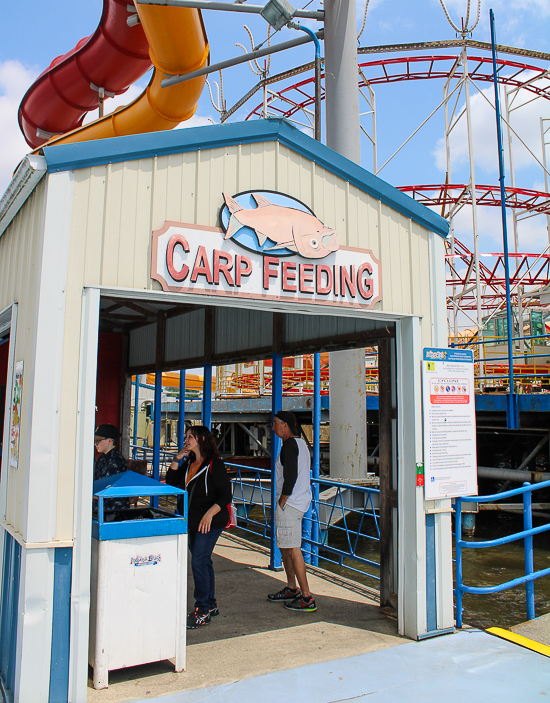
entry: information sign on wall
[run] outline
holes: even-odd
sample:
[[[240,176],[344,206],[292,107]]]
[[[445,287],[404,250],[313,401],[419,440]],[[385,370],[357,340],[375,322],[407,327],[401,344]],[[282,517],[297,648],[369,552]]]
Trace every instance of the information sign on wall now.
[[[21,416],[21,405],[23,378],[23,361],[19,361],[15,363],[14,374],[13,393],[11,407],[11,414],[9,460],[12,467],[17,468],[18,466],[20,436]]]
[[[425,348],[423,356],[423,407],[425,496],[428,500],[477,494],[477,466],[473,352],[468,350]]]

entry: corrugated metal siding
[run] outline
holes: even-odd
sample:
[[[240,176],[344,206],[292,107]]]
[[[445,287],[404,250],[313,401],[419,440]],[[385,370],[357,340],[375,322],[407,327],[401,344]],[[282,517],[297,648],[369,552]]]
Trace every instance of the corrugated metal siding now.
[[[252,349],[258,349],[272,346],[273,334],[273,313],[253,310],[230,308],[216,310],[215,321],[215,342],[214,351],[215,355],[231,354],[243,348]]]
[[[41,242],[44,216],[44,202],[47,178],[43,178],[0,238],[0,310],[15,302],[19,302],[15,354],[15,361],[24,360],[23,379],[23,389],[20,434],[19,469],[8,467],[7,508],[6,521],[17,529],[23,531],[24,512],[23,507],[27,502],[27,487],[29,467],[29,454],[30,416],[32,401],[30,395],[34,370],[33,364],[36,339]]]
[[[156,359],[156,347],[157,325],[154,323],[130,331],[129,338],[129,366],[132,367],[148,366],[155,363]]]
[[[284,338],[286,344],[296,344],[307,341],[313,342],[317,339],[328,339],[334,337],[339,337],[372,330],[380,326],[379,322],[366,319],[321,315],[317,316],[303,315],[285,315]]]
[[[355,187],[277,143],[269,142],[158,157],[154,159],[102,166],[78,171],[75,192],[75,245],[81,249],[85,284],[99,284],[117,287],[159,289],[159,285],[149,278],[152,230],[160,228],[166,220],[217,227],[223,191],[231,193],[257,188],[290,193],[310,206],[324,223],[336,228],[342,245],[371,249],[382,262],[383,299],[376,307],[381,310],[406,313],[423,313],[429,328],[430,306],[425,304],[430,282],[426,275],[428,260],[427,230]]]
[[[166,319],[165,338],[165,360],[170,361],[192,359],[203,357],[204,353],[205,319],[205,313],[204,309],[200,309],[175,317]]]

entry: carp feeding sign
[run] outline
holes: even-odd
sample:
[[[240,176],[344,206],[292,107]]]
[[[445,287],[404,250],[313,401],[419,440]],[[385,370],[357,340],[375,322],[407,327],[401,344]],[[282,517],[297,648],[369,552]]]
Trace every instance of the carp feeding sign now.
[[[225,194],[221,220],[223,228],[166,222],[162,228],[153,232],[151,278],[159,281],[164,291],[221,295],[252,299],[284,300],[369,309],[382,299],[380,265],[371,251],[341,246],[335,231],[324,225],[306,206],[283,194],[270,194],[273,199],[279,197],[281,205],[274,204],[265,194],[255,192],[233,197]]]

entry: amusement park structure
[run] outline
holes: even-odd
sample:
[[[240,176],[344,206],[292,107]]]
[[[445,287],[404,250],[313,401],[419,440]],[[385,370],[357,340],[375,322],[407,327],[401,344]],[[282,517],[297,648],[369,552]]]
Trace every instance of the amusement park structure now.
[[[362,104],[360,129],[371,148],[372,173],[377,174],[403,154],[403,149],[441,110],[444,115],[445,178],[443,183],[394,184],[403,192],[445,217],[451,226],[446,248],[448,330],[450,342],[471,342],[485,373],[484,357],[491,356],[485,343],[505,336],[502,321],[508,296],[513,310],[513,336],[519,340],[515,347],[522,355],[535,351],[535,343],[521,337],[541,337],[546,331],[547,305],[544,294],[550,283],[550,204],[546,150],[550,137],[550,120],[540,117],[540,151],[536,154],[510,124],[514,112],[535,101],[550,101],[547,63],[550,53],[497,45],[496,75],[503,108],[502,120],[507,144],[509,184],[505,189],[505,206],[512,215],[513,251],[507,259],[510,266],[510,293],[506,294],[504,253],[480,251],[478,208],[502,206],[501,190],[497,184],[478,184],[476,176],[471,94],[476,93],[494,109],[494,103],[482,87],[495,84],[490,44],[471,38],[481,16],[479,1],[475,21],[470,23],[470,1],[461,26],[454,24],[444,3],[439,1],[456,36],[450,40],[358,47],[357,90]],[[141,0],[132,11],[117,0],[110,0],[95,34],[80,42],[71,52],[54,60],[24,96],[19,113],[21,127],[31,147],[93,139],[140,131],[170,129],[193,114],[205,78],[214,108],[219,112],[222,124],[246,107],[248,120],[282,116],[315,134],[320,122],[320,104],[325,98],[324,75],[314,61],[270,76],[269,47],[257,52],[252,34],[245,24],[253,50],[240,58],[248,61],[259,81],[229,109],[224,99],[222,70],[216,100],[206,75],[217,67],[208,65],[208,45],[199,9],[229,9],[222,3],[188,0]],[[380,133],[375,91],[384,86],[409,82],[439,82],[443,88],[440,102],[380,166],[378,154]],[[103,117],[103,100],[122,91],[150,67],[145,33],[149,39],[155,72],[150,87],[133,104]],[[516,183],[513,153],[519,141],[543,173],[545,190],[527,189]],[[525,218],[545,217],[549,244],[539,252],[522,252],[518,227]],[[457,183],[452,176],[452,132],[464,121],[467,144],[468,179]],[[471,249],[455,235],[455,220],[462,210],[471,211]],[[176,17],[188,41],[188,52],[181,52],[171,24]],[[243,380],[243,391],[249,392],[265,374],[257,368],[257,379],[251,382],[249,370],[235,375]],[[85,113],[100,106],[100,119],[82,127]],[[296,10],[293,18],[320,19],[321,12]],[[358,42],[365,27],[369,4],[367,0]],[[118,71],[106,71],[116,53]],[[260,8],[238,5],[239,11],[252,12]],[[248,108],[256,95],[262,94],[261,102]],[[297,387],[304,387],[295,368]],[[267,56],[263,68],[256,57]],[[161,39],[169,29],[170,42]],[[292,28],[312,32],[290,22]],[[546,346],[546,337],[537,342]],[[375,60],[362,60],[376,54]]]
[[[504,254],[479,252],[478,207],[502,207],[499,184],[477,184],[475,168],[475,151],[472,127],[471,92],[475,91],[494,108],[494,104],[482,89],[483,84],[493,84],[493,70],[489,43],[471,40],[472,27],[459,30],[445,14],[460,37],[456,40],[412,43],[358,48],[359,58],[375,53],[389,56],[358,64],[358,91],[366,107],[361,113],[361,129],[372,148],[372,170],[377,175],[429,121],[440,109],[444,111],[446,171],[445,183],[394,185],[418,201],[440,212],[450,222],[450,234],[447,244],[447,297],[449,337],[457,339],[467,329],[468,339],[481,339],[492,319],[505,310]],[[534,100],[550,100],[547,64],[550,54],[530,50],[498,45],[497,78],[504,108],[503,119],[506,133],[510,184],[505,190],[505,205],[511,213],[513,228],[513,251],[510,255],[511,300],[517,333],[522,336],[523,326],[520,322],[531,307],[537,307],[546,319],[546,307],[541,305],[540,294],[550,282],[550,244],[538,253],[522,252],[517,226],[523,219],[545,215],[547,231],[550,218],[550,200],[546,154],[550,121],[540,117],[541,152],[535,154],[511,125],[511,114]],[[374,87],[411,81],[429,81],[440,80],[443,88],[442,100],[391,156],[379,167],[376,96]],[[222,122],[227,120],[259,92],[263,92],[263,100],[248,112],[247,119],[281,117],[294,121],[304,128],[314,128],[315,77],[301,78],[312,71],[313,64],[309,63],[270,77],[266,71],[256,85],[230,109],[220,110]],[[544,175],[545,189],[541,191],[519,187],[516,182],[514,167],[514,145],[518,141],[525,147]],[[451,134],[461,119],[465,120],[468,145],[469,178],[467,183],[457,183],[452,180],[451,157]],[[471,210],[472,251],[454,235],[454,219],[465,206]]]

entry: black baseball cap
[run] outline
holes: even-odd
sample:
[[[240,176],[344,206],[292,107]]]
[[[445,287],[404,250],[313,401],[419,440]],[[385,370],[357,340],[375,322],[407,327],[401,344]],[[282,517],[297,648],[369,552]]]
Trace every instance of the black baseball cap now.
[[[295,435],[299,434],[298,422],[296,416],[290,411],[279,410],[274,416],[281,420],[283,422],[287,423],[291,432]]]
[[[106,439],[109,438],[115,440],[115,441],[119,439],[121,435],[120,431],[114,425],[108,424],[103,424],[98,426],[95,430],[95,436]]]

